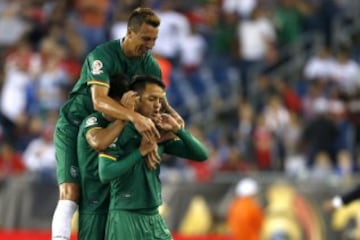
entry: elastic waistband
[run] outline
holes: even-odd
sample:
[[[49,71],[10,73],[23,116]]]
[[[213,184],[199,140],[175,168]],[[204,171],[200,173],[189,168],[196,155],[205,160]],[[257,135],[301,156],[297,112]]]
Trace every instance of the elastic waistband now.
[[[131,213],[145,215],[155,215],[159,213],[158,208],[159,207],[154,207],[156,208],[137,209],[110,209],[110,211],[122,211],[127,213]]]

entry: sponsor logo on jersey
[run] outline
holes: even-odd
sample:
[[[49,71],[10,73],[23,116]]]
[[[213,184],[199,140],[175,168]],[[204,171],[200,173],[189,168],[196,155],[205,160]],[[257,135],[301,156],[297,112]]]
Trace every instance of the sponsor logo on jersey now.
[[[92,126],[97,124],[97,118],[95,117],[91,117],[87,119],[86,122],[85,127],[87,127]]]
[[[100,75],[99,74],[103,73],[102,67],[103,69],[103,63],[99,60],[94,60],[92,64],[92,71],[91,69],[92,74],[96,75]]]

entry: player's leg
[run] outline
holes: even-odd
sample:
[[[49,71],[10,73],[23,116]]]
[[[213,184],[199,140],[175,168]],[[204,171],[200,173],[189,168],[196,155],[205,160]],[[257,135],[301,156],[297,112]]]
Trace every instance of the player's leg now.
[[[136,225],[137,219],[137,214],[135,214],[125,211],[112,211],[110,210],[108,214],[107,224],[106,227],[105,240],[113,240],[122,239],[125,235],[127,240],[133,240],[144,239],[148,240],[150,238],[142,236],[138,230]]]
[[[163,219],[159,214],[151,215],[147,215],[136,213],[124,211],[110,211],[108,217],[107,225],[106,230],[106,240],[113,240],[122,239],[125,235],[127,240],[136,240],[140,239],[153,240],[171,240],[173,239],[169,230]]]
[[[98,213],[90,214],[86,214],[80,213],[79,216],[79,225],[78,240],[104,240],[105,234],[106,224],[107,218],[107,214],[96,214]]]
[[[77,153],[76,149],[78,128],[65,122],[60,119],[57,124],[54,136],[54,141],[56,150],[57,170],[57,175],[59,187],[59,200],[54,213],[52,223],[52,240],[66,240],[70,239],[72,218],[78,207],[79,195],[80,194],[79,187],[79,173],[77,159]]]
[[[55,240],[70,239],[72,218],[78,207],[79,193],[79,185],[75,183],[62,183],[59,187],[59,199],[58,203],[54,212],[52,223],[52,239]]]
[[[164,240],[171,240],[173,239],[170,231],[165,221],[160,214],[155,214],[157,215],[149,216],[148,222],[153,230],[153,239]]]

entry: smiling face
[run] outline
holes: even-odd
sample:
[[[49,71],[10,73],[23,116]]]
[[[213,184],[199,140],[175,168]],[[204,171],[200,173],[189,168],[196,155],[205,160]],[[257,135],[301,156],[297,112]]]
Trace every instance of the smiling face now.
[[[150,83],[146,84],[145,88],[140,94],[139,92],[140,98],[139,102],[137,106],[137,111],[141,114],[145,116],[150,118],[159,114],[160,113],[161,105],[162,100],[164,99],[166,94],[164,89],[158,85],[153,83]]]
[[[144,23],[136,30],[129,28],[127,34],[126,38],[125,53],[130,57],[138,57],[144,54],[153,48],[158,35],[158,28],[153,26],[149,24]]]

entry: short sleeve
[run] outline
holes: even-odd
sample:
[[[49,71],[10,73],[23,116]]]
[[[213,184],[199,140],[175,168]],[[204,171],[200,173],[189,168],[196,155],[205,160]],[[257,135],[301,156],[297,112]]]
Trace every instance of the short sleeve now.
[[[109,82],[110,82],[111,69],[113,68],[111,58],[107,53],[100,48],[97,48],[88,55],[86,60],[86,64],[85,66],[88,73],[88,77],[87,84],[90,85],[94,85],[92,84],[108,87],[110,86]]]
[[[95,115],[91,115],[86,118],[85,119],[83,123],[83,127],[85,135],[86,135],[89,130],[97,128],[103,128],[103,126],[102,126],[99,118]]]

